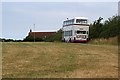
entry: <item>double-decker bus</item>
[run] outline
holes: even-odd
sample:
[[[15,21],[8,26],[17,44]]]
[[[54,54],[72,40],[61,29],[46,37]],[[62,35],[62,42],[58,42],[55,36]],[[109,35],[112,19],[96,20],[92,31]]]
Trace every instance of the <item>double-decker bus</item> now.
[[[63,23],[62,31],[63,29],[62,40],[62,41],[67,42],[88,42],[89,34],[89,29],[88,18],[82,17],[76,17],[72,19],[68,19],[67,17],[67,21],[66,19]]]

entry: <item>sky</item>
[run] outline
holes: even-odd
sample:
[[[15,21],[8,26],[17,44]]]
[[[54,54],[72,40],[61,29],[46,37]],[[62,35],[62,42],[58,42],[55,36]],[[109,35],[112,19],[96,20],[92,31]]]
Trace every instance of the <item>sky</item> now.
[[[120,2],[119,0],[118,7],[118,14],[120,17]]]
[[[94,23],[92,22],[96,20],[100,17],[103,17],[104,20],[108,19],[108,18],[118,14],[118,2],[2,2],[2,11],[1,10],[0,12],[2,12],[2,31],[2,35],[0,35],[1,38],[5,38],[18,39],[16,40],[25,38],[28,34],[29,30],[32,29],[32,31],[40,32],[41,31],[56,31],[62,28],[62,24],[65,19],[66,21],[66,18],[72,18],[81,16],[86,17],[89,19],[89,23]],[[34,23],[35,25],[35,30],[34,27]]]

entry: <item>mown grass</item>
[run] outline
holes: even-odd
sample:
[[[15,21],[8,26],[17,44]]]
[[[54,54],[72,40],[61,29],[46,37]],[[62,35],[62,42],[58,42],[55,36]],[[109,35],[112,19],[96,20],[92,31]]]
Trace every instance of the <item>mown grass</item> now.
[[[84,78],[107,77],[118,77],[117,71],[118,69],[118,64],[117,66],[118,60],[118,55],[117,57],[118,51],[117,46],[115,45],[94,45],[90,44],[70,43],[60,43],[54,42],[56,43],[44,42],[5,42],[7,43],[3,43],[2,48],[3,46],[3,55],[2,53],[3,59],[3,70],[2,68],[3,73],[2,74],[3,78],[47,78],[64,78],[68,77],[73,78]]]

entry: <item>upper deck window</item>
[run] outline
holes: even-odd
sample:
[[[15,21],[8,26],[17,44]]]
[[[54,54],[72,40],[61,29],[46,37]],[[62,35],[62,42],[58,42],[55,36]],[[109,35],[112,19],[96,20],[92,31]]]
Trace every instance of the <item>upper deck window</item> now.
[[[69,20],[65,21],[64,20],[63,25],[75,24],[74,23],[74,19]]]
[[[87,20],[85,19],[76,19],[76,23],[85,24],[87,24]]]

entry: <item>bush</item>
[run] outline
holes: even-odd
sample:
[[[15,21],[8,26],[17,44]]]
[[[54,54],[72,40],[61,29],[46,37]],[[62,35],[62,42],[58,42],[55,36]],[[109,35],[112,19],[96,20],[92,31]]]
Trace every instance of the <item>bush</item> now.
[[[56,42],[54,41],[59,42],[60,42],[62,38],[62,30],[60,30],[62,29],[58,30],[56,34],[50,36],[45,39],[46,42]]]
[[[119,26],[120,28],[120,16],[113,16],[112,18],[108,18],[108,20],[107,20],[103,23],[101,23],[102,18],[101,17],[96,21],[92,24],[90,26],[90,37],[91,39],[100,38],[104,38],[109,39],[107,38],[118,36],[120,31]]]

